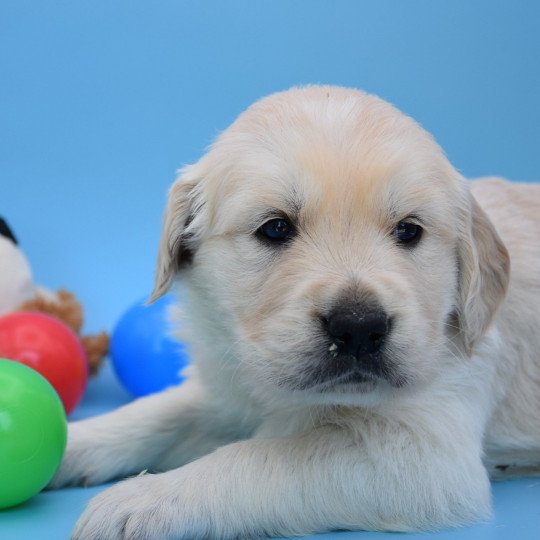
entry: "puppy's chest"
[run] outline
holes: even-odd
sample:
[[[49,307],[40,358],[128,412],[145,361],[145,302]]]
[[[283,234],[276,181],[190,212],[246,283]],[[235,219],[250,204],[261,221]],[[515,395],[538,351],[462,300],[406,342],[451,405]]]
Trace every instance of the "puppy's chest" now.
[[[254,438],[260,439],[288,437],[307,432],[321,425],[321,412],[317,410],[307,409],[302,410],[286,411],[279,411],[265,417],[257,429],[254,434]]]

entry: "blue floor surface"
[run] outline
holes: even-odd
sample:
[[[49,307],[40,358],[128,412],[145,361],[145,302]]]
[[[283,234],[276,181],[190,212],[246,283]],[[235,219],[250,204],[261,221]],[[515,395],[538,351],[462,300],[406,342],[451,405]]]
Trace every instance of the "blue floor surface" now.
[[[497,483],[493,485],[495,516],[492,521],[467,528],[443,531],[438,533],[412,534],[357,532],[329,533],[308,537],[319,540],[348,540],[352,539],[363,540],[425,540],[431,538],[443,540],[499,540],[503,539],[530,540],[540,540],[540,478],[528,478]],[[75,523],[89,499],[108,486],[99,486],[90,488],[67,489],[54,492],[41,493],[24,504],[14,508],[0,511],[0,540],[67,540]],[[131,397],[116,382],[109,366],[105,366],[98,378],[91,381],[82,402],[70,418],[75,420],[102,413],[129,402]]]

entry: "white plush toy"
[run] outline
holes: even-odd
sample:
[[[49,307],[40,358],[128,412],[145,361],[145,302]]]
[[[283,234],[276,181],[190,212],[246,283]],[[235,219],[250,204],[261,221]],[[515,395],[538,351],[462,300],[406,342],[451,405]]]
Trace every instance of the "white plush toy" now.
[[[17,240],[4,219],[0,218],[0,315],[13,311],[25,302],[34,297],[37,293],[35,285],[33,284],[30,266],[25,256],[18,246]]]
[[[79,337],[87,356],[90,374],[95,374],[108,350],[108,335],[103,332],[97,335],[80,335],[81,328],[83,323],[83,310],[81,304],[72,293],[62,289],[54,292],[38,286],[33,283],[29,262],[20,248],[15,236],[5,220],[0,217],[0,316],[16,311],[36,311],[45,313],[58,319],[71,328]]]

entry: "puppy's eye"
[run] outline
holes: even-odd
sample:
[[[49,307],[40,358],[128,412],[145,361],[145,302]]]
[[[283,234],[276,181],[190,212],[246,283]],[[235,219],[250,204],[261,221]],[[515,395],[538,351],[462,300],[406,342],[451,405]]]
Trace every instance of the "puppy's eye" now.
[[[400,221],[395,228],[393,232],[394,235],[399,244],[407,245],[407,247],[412,247],[418,243],[422,235],[423,230],[420,226],[415,223],[406,221]]]
[[[277,243],[282,243],[291,239],[295,232],[292,224],[287,220],[283,218],[275,218],[266,222],[257,230],[257,234],[264,239]]]

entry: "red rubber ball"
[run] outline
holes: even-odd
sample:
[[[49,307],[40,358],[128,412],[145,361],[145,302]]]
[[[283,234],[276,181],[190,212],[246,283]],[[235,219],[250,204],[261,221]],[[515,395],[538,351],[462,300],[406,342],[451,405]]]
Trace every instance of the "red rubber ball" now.
[[[47,379],[59,395],[67,414],[73,410],[81,398],[85,390],[88,376],[88,369],[86,355],[77,336],[71,329],[61,322],[47,315],[35,312],[16,312],[0,317],[0,356],[20,362],[34,369]]]

